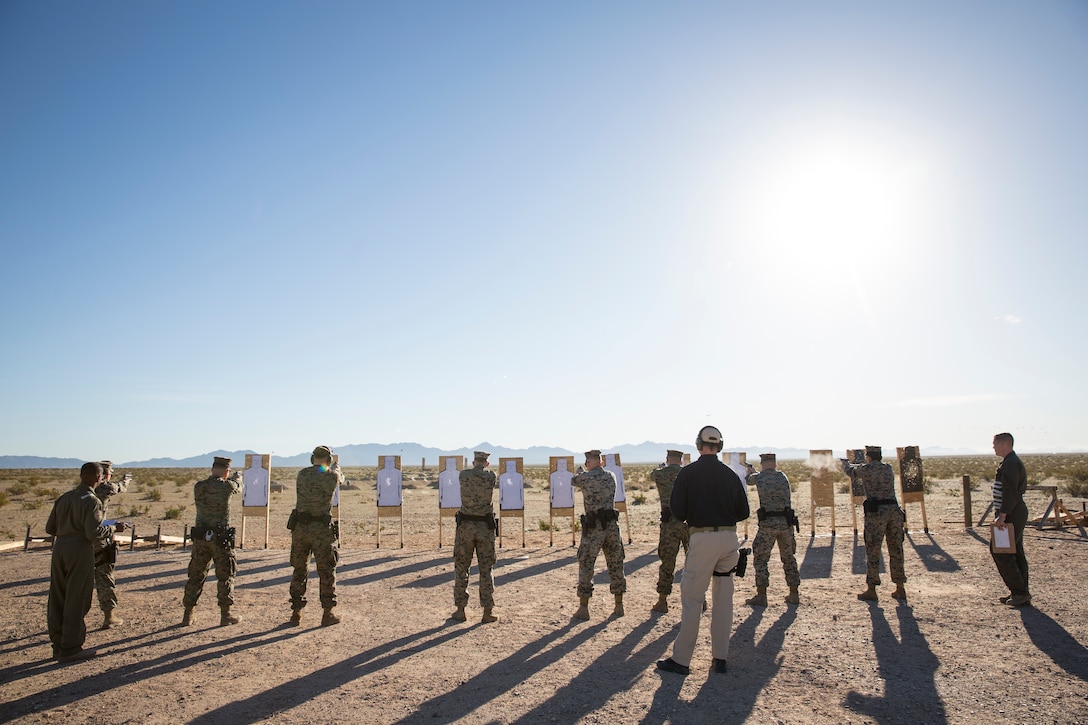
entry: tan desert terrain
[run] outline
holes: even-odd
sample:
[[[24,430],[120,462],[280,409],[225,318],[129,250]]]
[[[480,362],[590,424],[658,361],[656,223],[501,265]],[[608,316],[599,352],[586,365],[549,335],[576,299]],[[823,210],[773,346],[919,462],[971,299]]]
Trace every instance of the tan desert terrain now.
[[[710,650],[705,622],[688,678],[654,672],[654,661],[668,654],[680,620],[678,586],[666,614],[650,614],[655,599],[657,494],[645,482],[650,466],[626,466],[632,541],[626,550],[627,616],[613,619],[602,557],[588,623],[573,620],[577,572],[569,525],[562,523],[548,546],[546,467],[528,467],[524,549],[519,519],[505,519],[506,534],[495,571],[498,623],[480,625],[478,604],[471,600],[468,623],[452,623],[452,518],[445,521],[444,548],[438,548],[436,472],[406,468],[403,549],[397,519],[382,519],[382,548],[375,548],[374,469],[346,469],[356,488],[342,492],[342,545],[337,585],[343,624],[320,629],[316,574],[310,579],[311,601],[300,628],[288,628],[287,513],[293,505],[294,469],[273,470],[273,480],[288,486],[273,497],[270,549],[263,549],[263,526],[251,519],[238,561],[236,626],[218,628],[214,575],[209,576],[193,628],[178,627],[189,551],[145,544],[120,552],[118,570],[121,628],[102,631],[96,602],[88,616],[88,646],[101,648],[101,657],[64,667],[51,660],[44,614],[50,556],[47,543],[0,554],[0,722],[45,723],[393,723],[397,722],[538,723],[1081,723],[1088,722],[1088,624],[1083,582],[1088,543],[1076,529],[1030,529],[1025,537],[1035,607],[1011,610],[995,601],[1004,592],[988,553],[986,528],[965,529],[959,473],[993,473],[994,458],[926,466],[931,479],[926,504],[930,534],[923,532],[918,504],[907,506],[911,531],[905,546],[909,601],[892,601],[887,579],[875,605],[856,601],[864,576],[864,548],[853,532],[847,495],[837,496],[837,533],[831,537],[827,509],[817,517],[817,537],[809,537],[808,483],[801,462],[784,462],[802,522],[797,554],[803,580],[801,606],[784,605],[785,586],[776,554],[771,560],[770,606],[761,610],[742,603],[755,591],[752,570],[738,582],[728,674],[709,674]],[[132,470],[137,485],[112,503],[110,515],[137,523],[137,533],[179,535],[192,519],[191,484],[205,472],[185,469]],[[0,490],[11,492],[0,510],[0,531],[21,542],[27,525],[40,536],[52,498],[77,480],[73,471],[7,471],[0,473]],[[1034,482],[1058,480],[1063,466],[1084,466],[1084,455],[1043,468],[1042,459],[1024,458]],[[988,485],[973,493],[975,523],[987,503]],[[1033,516],[1041,514],[1047,499],[1034,491],[1028,497]],[[1080,512],[1085,499],[1062,495],[1067,506]],[[184,506],[177,518],[163,519],[167,510]],[[477,596],[474,568],[469,597]],[[240,502],[233,518],[240,530]]]

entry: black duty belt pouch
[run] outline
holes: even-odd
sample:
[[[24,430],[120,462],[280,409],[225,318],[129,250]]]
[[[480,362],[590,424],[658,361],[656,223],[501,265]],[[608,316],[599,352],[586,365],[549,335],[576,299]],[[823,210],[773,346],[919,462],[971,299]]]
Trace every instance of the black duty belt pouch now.
[[[286,526],[288,530],[294,530],[297,524],[297,510],[292,510],[287,521],[287,526]]]
[[[118,551],[118,546],[116,542],[112,540],[102,548],[96,557],[96,564],[116,564]]]
[[[661,513],[660,519],[661,523],[667,523],[671,522],[673,518],[672,513],[670,508],[662,508]]]
[[[760,507],[757,511],[757,519],[761,522],[768,518],[780,517],[789,520],[788,510],[780,511],[767,511]]]
[[[866,499],[863,503],[863,510],[867,513],[876,513],[880,511],[881,506],[897,506],[898,504],[897,499]]]
[[[216,531],[218,543],[224,548],[229,549],[233,549],[235,546],[235,533],[236,531],[234,527],[217,527]]]
[[[332,531],[333,539],[338,542],[340,535],[340,530],[339,521],[333,521],[329,524]]]

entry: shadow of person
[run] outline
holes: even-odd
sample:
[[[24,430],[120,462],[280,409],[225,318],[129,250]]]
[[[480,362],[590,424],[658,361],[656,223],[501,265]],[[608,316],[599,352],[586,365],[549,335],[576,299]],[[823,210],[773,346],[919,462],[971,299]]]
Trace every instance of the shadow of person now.
[[[927,533],[928,543],[918,544],[911,534],[907,532],[906,537],[910,542],[915,551],[928,571],[949,573],[961,570],[960,566],[955,559],[937,544],[932,534]]]
[[[734,637],[738,646],[735,651],[731,641],[728,673],[724,675],[708,672],[706,680],[690,704],[690,712],[693,720],[703,722],[743,722],[753,713],[758,696],[780,671],[783,660],[780,655],[787,631],[797,618],[797,606],[789,606],[771,625],[756,644],[753,640],[764,610],[760,608],[736,629]]]
[[[900,639],[896,639],[881,607],[871,602],[869,608],[873,629],[873,642],[878,664],[878,674],[884,685],[884,695],[880,697],[851,691],[844,697],[844,704],[852,710],[869,716],[879,723],[903,722],[904,708],[908,703],[911,709],[909,720],[930,723],[948,723],[946,708],[937,691],[934,675],[940,663],[920,631],[909,604],[902,602],[895,608],[899,623]]]
[[[801,579],[830,578],[833,564],[834,547],[836,539],[833,537],[829,539],[827,546],[815,546],[816,541],[814,537],[810,537],[799,571]]]
[[[653,633],[657,620],[647,619],[636,626],[614,645],[605,650],[568,683],[556,690],[552,696],[516,719],[514,723],[538,723],[548,719],[563,722],[579,722],[603,706],[616,694],[628,690],[653,667],[655,661],[663,655],[679,627],[679,622],[668,630]]]
[[[1067,630],[1046,614],[1030,606],[1020,607],[1020,613],[1025,629],[1034,645],[1057,665],[1070,674],[1088,682],[1088,649],[1075,639]]]

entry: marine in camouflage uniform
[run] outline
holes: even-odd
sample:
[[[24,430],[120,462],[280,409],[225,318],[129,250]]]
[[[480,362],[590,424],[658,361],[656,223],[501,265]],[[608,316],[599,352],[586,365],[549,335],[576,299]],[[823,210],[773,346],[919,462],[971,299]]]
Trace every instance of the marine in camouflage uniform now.
[[[217,599],[221,612],[220,626],[236,624],[240,620],[229,611],[234,602],[233,591],[237,567],[233,544],[234,529],[229,527],[230,498],[241,491],[243,485],[238,472],[230,475],[231,458],[215,457],[211,476],[193,485],[196,516],[192,539],[192,552],[183,599],[184,611],[182,626],[192,625],[193,611],[201,594],[210,566],[214,562],[217,585]]]
[[[102,525],[103,518],[102,507],[93,490],[101,480],[101,465],[95,462],[83,464],[80,474],[80,485],[58,497],[49,515],[45,529],[47,533],[55,537],[51,556],[50,581],[47,603],[47,627],[54,655],[61,663],[92,657],[98,653],[93,649],[84,649],[86,630],[84,619],[92,604],[94,581],[94,542],[112,535],[112,527]]]
[[[774,545],[778,545],[786,581],[791,591],[784,601],[791,604],[799,603],[798,591],[800,580],[796,559],[796,544],[793,526],[790,519],[793,515],[790,484],[785,474],[776,469],[776,454],[760,454],[762,471],[751,473],[748,478],[749,483],[755,485],[760,503],[758,530],[752,545],[757,593],[745,603],[754,606],[767,606],[766,591],[769,584],[769,561]]]
[[[459,475],[461,506],[458,514],[454,548],[454,564],[455,570],[454,601],[456,609],[451,618],[457,621],[466,621],[465,608],[468,602],[468,587],[469,573],[474,552],[477,558],[479,570],[479,596],[483,612],[482,623],[495,622],[492,612],[494,605],[494,586],[492,570],[496,560],[495,543],[496,534],[493,507],[493,495],[497,479],[494,472],[487,470],[489,453],[478,451],[474,453],[473,468],[462,471]]]
[[[292,610],[290,624],[298,626],[301,621],[301,611],[307,601],[305,594],[307,586],[309,560],[312,553],[318,571],[320,603],[323,609],[322,627],[338,623],[340,619],[333,611],[337,603],[335,587],[336,581],[335,571],[338,561],[338,529],[331,517],[332,500],[336,488],[345,482],[338,464],[334,463],[332,449],[326,446],[317,446],[311,457],[312,467],[301,469],[296,478],[296,507],[292,515],[294,519],[290,557],[293,573],[289,591]]]
[[[94,551],[95,555],[94,580],[99,605],[104,615],[102,628],[106,629],[124,624],[124,620],[114,613],[118,600],[116,591],[115,568],[117,552],[117,545],[111,533],[109,536],[95,541]],[[127,475],[119,481],[112,481],[112,461],[100,461],[103,472],[103,480],[95,489],[95,495],[103,503],[103,517],[108,517],[106,511],[110,497],[126,491],[129,479]]]
[[[877,601],[875,586],[880,585],[879,567],[881,544],[886,537],[891,578],[897,586],[892,597],[906,600],[905,586],[906,578],[904,566],[903,544],[905,537],[905,514],[896,501],[894,486],[894,472],[891,466],[882,462],[882,452],[880,446],[865,446],[866,463],[857,465],[843,461],[843,469],[852,480],[861,481],[866,497],[864,505],[864,541],[866,549],[866,577],[867,589],[858,595],[860,600]]]
[[[579,619],[589,620],[588,604],[593,592],[592,580],[598,553],[603,550],[610,579],[610,589],[615,599],[614,616],[624,616],[622,599],[627,587],[623,571],[624,551],[614,501],[617,483],[613,474],[601,467],[601,454],[599,450],[586,451],[586,470],[572,477],[572,485],[582,490],[586,519],[581,528],[581,539],[577,554],[579,569],[579,578],[577,589],[580,605],[574,616]],[[601,517],[608,519],[607,523],[601,524]]]
[[[667,450],[666,464],[651,472],[650,477],[657,488],[661,505],[661,514],[659,528],[659,543],[657,552],[661,562],[657,584],[658,600],[651,609],[664,614],[669,611],[667,598],[672,592],[677,555],[681,546],[687,552],[690,535],[686,523],[672,516],[669,503],[676,478],[682,468],[681,464],[683,452],[675,450]]]

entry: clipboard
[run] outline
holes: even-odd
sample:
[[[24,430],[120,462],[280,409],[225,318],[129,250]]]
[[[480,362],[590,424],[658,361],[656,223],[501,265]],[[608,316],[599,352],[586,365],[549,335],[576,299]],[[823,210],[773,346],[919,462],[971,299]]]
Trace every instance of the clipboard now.
[[[990,526],[991,532],[991,549],[993,553],[1006,554],[1016,554],[1016,547],[1014,535],[1014,528],[1011,523],[1006,523],[1004,530],[998,528],[993,522]]]

